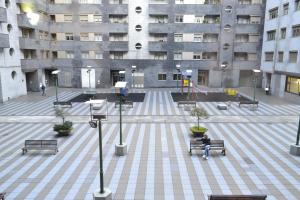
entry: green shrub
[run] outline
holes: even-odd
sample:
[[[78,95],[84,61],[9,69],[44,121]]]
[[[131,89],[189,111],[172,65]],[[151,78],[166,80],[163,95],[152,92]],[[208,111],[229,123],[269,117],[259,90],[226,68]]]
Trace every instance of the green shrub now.
[[[207,130],[207,128],[199,126],[200,127],[196,126],[194,126],[189,129],[193,132],[201,132],[205,133]]]
[[[72,129],[72,127],[73,123],[69,121],[66,121],[62,124],[55,124],[53,130],[57,132],[62,131],[67,131],[67,130],[71,131]]]

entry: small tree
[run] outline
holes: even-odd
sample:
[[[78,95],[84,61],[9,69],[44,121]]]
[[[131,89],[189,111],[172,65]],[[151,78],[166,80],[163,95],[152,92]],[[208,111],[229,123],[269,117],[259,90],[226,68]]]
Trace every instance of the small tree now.
[[[205,119],[208,118],[208,114],[204,108],[202,107],[197,107],[193,108],[191,112],[191,116],[193,116],[197,117],[197,128],[199,131],[200,127],[200,121],[201,119]]]
[[[56,117],[61,117],[64,125],[65,122],[65,114],[66,114],[63,109],[64,108],[59,107],[55,107],[55,113]]]

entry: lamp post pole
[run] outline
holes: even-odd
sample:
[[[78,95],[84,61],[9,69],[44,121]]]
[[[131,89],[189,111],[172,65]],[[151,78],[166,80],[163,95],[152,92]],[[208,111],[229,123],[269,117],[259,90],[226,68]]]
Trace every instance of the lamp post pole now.
[[[53,70],[51,74],[54,75],[56,80],[55,81],[55,90],[56,98],[56,102],[58,102],[58,74],[60,71],[59,70],[55,70],[54,72]]]
[[[56,88],[55,86],[56,90],[56,102],[58,102],[58,75],[56,75]]]
[[[298,130],[296,142],[296,145],[299,145],[300,135],[300,115],[299,117],[299,121]]]
[[[119,105],[120,119],[120,145],[122,145],[122,96],[120,93]]]
[[[136,68],[136,66],[132,66],[132,72],[131,70],[132,74],[132,86],[134,89],[135,86],[134,80],[135,81],[134,75]]]
[[[256,100],[256,90],[257,80],[257,76],[256,76],[258,72],[259,74],[260,70],[255,69],[253,70],[254,74],[254,78],[253,83],[254,81],[253,89],[254,87],[253,96],[253,102],[257,101]]]
[[[176,65],[177,73],[176,78],[177,76],[177,90],[179,87],[179,78],[180,68],[181,66],[180,65]]]
[[[100,165],[100,194],[103,194],[104,192],[104,185],[103,170],[103,162],[102,147],[102,130],[101,119],[98,120],[99,132],[99,149]]]

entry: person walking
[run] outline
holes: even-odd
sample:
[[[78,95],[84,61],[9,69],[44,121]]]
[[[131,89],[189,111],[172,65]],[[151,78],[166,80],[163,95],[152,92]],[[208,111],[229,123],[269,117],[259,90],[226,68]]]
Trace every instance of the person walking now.
[[[45,93],[45,85],[43,83],[41,87],[42,91],[42,96],[43,96],[47,95]]]
[[[211,142],[210,144],[210,138],[208,138],[207,134],[204,134],[203,138],[201,138],[201,140],[205,147],[204,152],[203,159],[206,159],[207,160],[209,155],[210,147]]]

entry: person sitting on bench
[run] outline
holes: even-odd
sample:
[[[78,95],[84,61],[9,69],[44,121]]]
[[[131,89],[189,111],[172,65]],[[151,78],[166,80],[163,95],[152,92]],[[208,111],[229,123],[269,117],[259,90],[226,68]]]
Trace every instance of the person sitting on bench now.
[[[204,134],[203,138],[200,139],[204,145],[204,152],[203,159],[206,159],[207,161],[209,154],[210,147],[211,141],[210,143],[210,138],[208,138],[207,134]]]

